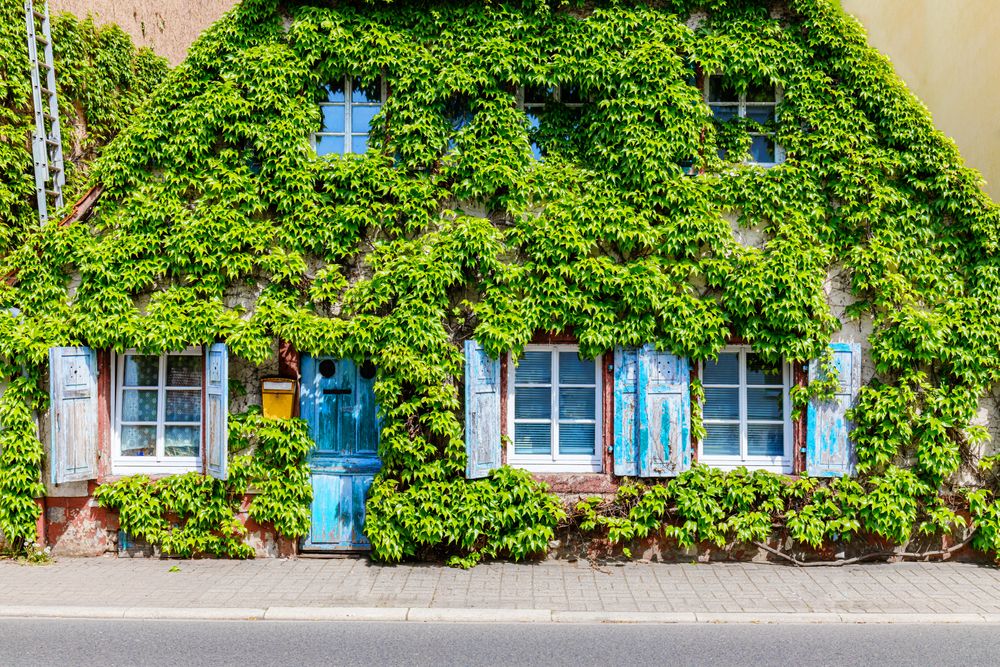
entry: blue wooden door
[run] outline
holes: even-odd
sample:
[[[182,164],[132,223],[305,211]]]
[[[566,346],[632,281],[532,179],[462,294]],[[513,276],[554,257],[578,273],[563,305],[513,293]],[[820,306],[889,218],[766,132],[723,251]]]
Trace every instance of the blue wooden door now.
[[[302,358],[301,416],[307,420],[315,446],[310,455],[313,494],[310,534],[304,539],[303,549],[314,551],[350,551],[367,550],[370,546],[364,534],[365,501],[374,476],[380,467],[377,451],[379,429],[373,388],[375,372],[370,362],[359,365],[352,361],[319,356]]]

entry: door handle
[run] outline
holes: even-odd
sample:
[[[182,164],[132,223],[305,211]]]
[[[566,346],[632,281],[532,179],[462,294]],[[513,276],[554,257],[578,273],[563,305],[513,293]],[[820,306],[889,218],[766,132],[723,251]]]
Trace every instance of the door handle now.
[[[352,390],[348,389],[327,389],[323,390],[323,395],[348,395],[352,393]]]

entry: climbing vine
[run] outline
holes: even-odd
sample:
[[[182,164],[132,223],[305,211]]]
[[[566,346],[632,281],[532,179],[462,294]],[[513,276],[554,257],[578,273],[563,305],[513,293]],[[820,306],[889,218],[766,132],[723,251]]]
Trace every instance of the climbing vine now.
[[[89,19],[81,21],[66,13],[53,17],[53,34],[67,172],[66,198],[70,202],[87,184],[86,171],[105,144],[120,132],[137,106],[167,73],[166,62],[145,49],[136,49],[126,34],[115,26],[97,26]],[[35,322],[35,327],[25,328],[21,313],[13,309],[0,323],[0,375],[8,380],[0,401],[0,543],[17,552],[30,549],[35,539],[35,523],[40,509],[34,499],[45,492],[39,476],[44,450],[36,435],[35,415],[46,408],[47,400],[40,386],[47,345],[56,337],[57,321]],[[0,254],[8,255],[3,269],[5,277],[23,268],[15,258],[18,252],[31,252],[27,244],[38,224],[30,143],[34,126],[23,5],[6,2],[0,10],[0,50],[6,55],[0,62]],[[23,266],[27,276],[34,269],[48,273],[44,258],[40,255],[32,266]],[[17,308],[9,286],[5,284],[7,308]],[[60,299],[52,290],[39,299]],[[49,277],[63,275],[58,268]]]
[[[521,351],[537,331],[574,333],[584,356],[647,343],[697,361],[715,356],[732,334],[748,342],[767,362],[819,360],[842,326],[868,332],[874,371],[853,412],[860,478],[832,483],[696,468],[666,486],[624,486],[615,502],[584,502],[584,525],[625,540],[662,528],[681,544],[763,541],[779,516],[795,541],[814,546],[864,532],[893,542],[962,528],[958,510],[969,509],[980,548],[994,549],[1000,531],[994,481],[973,465],[986,432],[974,424],[981,399],[1000,376],[999,211],[980,190],[980,181],[852,20],[827,0],[666,0],[653,4],[602,2],[584,5],[453,2],[323,3],[247,0],[204,34],[96,163],[90,177],[105,188],[97,214],[84,224],[26,233],[2,261],[20,280],[0,290],[3,332],[27,351],[8,345],[10,363],[37,366],[47,345],[67,342],[156,353],[222,339],[247,362],[263,363],[278,336],[304,351],[375,361],[382,424],[379,473],[368,500],[367,530],[376,559],[390,560],[444,553],[466,566],[485,556],[524,557],[544,550],[564,516],[559,501],[527,473],[503,468],[484,481],[466,482],[460,405],[461,341],[474,336],[492,355]],[[349,74],[365,84],[383,76],[389,93],[362,156],[318,157],[307,139],[318,127],[325,86]],[[776,123],[714,120],[696,83],[707,73],[722,74],[739,87],[776,83],[784,93]],[[213,508],[228,503],[219,487],[192,477],[160,482],[127,480],[101,495],[131,507],[135,498],[209,494]],[[576,87],[588,102],[578,109],[552,101],[536,129],[514,103],[519,86]],[[770,170],[746,164],[752,132],[772,133],[788,158]],[[832,313],[827,289],[840,280],[852,297],[848,309]],[[235,539],[221,510],[211,529],[217,540]],[[546,153],[543,161],[532,160],[532,140]],[[795,399],[831,392],[820,384]],[[197,549],[229,553],[206,542]]]
[[[251,488],[254,492],[246,511],[252,520],[273,525],[278,534],[292,538],[305,536],[309,526],[308,512],[312,494],[306,456],[312,446],[304,421],[264,418],[253,412],[233,417],[230,422],[230,466],[228,480],[222,481],[196,473],[167,476],[151,481],[145,474],[126,477],[116,482],[99,486],[95,495],[99,505],[117,510],[121,527],[130,535],[162,549],[164,554],[185,557],[203,554],[242,558],[252,557],[255,549],[244,541],[248,530],[238,516],[245,496]]]

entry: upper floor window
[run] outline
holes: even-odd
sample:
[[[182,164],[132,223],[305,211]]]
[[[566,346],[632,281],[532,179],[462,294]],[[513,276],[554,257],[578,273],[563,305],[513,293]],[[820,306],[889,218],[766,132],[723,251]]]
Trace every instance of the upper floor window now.
[[[601,378],[599,361],[580,359],[576,345],[529,345],[516,365],[511,362],[507,389],[509,412],[509,431],[512,441],[508,449],[508,462],[512,465],[542,472],[551,471],[596,472],[601,471]]]
[[[361,154],[367,151],[369,133],[373,119],[381,109],[385,99],[385,86],[380,76],[365,86],[358,78],[345,76],[343,80],[327,86],[327,100],[320,104],[323,124],[321,130],[313,135],[313,144],[318,155],[337,154]]]
[[[698,460],[704,464],[722,468],[748,467],[790,473],[792,468],[792,425],[790,405],[791,369],[785,362],[777,369],[767,368],[747,346],[731,346],[720,353],[717,361],[707,361],[701,364],[701,377],[704,389],[703,419],[706,435],[701,443]]]
[[[727,122],[737,118],[744,118],[766,126],[773,124],[776,120],[777,105],[781,102],[781,89],[772,84],[760,85],[752,85],[742,92],[723,76],[712,75],[705,78],[705,99],[716,119],[721,122]],[[750,148],[751,162],[763,166],[771,166],[784,161],[784,151],[775,142],[773,134],[764,132],[752,131]]]
[[[537,142],[537,133],[541,123],[541,118],[545,111],[547,106],[553,103],[559,104],[566,108],[574,110],[582,109],[585,103],[578,87],[564,84],[556,86],[526,86],[518,89],[518,105],[525,113],[529,121],[529,133],[533,157],[537,160],[543,159],[543,152]]]

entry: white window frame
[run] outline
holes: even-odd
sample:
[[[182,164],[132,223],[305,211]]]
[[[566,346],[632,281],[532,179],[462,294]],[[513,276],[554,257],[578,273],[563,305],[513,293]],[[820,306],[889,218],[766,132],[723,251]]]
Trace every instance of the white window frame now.
[[[731,345],[724,348],[721,353],[739,353],[739,384],[709,384],[704,382],[704,362],[699,363],[699,375],[705,388],[738,388],[740,456],[706,456],[703,452],[704,441],[698,442],[698,463],[724,470],[730,470],[742,467],[767,470],[780,473],[790,474],[793,469],[794,427],[791,412],[790,390],[792,383],[792,371],[790,363],[782,363],[782,390],[783,420],[747,420],[747,388],[779,388],[779,385],[747,385],[747,355],[753,353],[752,347],[747,345]],[[782,424],[784,440],[783,455],[779,457],[753,456],[748,455],[748,423],[761,424]],[[716,420],[703,418],[703,424],[736,424],[735,420]]]
[[[126,389],[134,389],[138,387],[124,387],[125,357],[132,355],[147,356],[134,349],[113,356],[112,362],[114,370],[111,389],[112,429],[111,437],[112,457],[112,474],[134,474],[138,473],[171,474],[190,472],[201,472],[204,468],[205,421],[204,417],[205,409],[204,355],[202,347],[190,347],[182,351],[159,355],[157,419],[155,425],[157,429],[156,456],[126,456],[121,454],[122,392]],[[194,387],[167,387],[166,382],[166,360],[167,356],[196,356],[202,359],[202,381],[198,388],[201,396],[201,419],[197,423],[200,434],[198,455],[194,457],[168,457],[163,455],[165,444],[165,428],[170,425],[193,426],[196,422],[166,422],[166,393],[168,389],[193,391]]]
[[[525,101],[526,91],[526,86],[518,86],[516,92],[516,105],[517,109],[524,113],[532,112],[540,118],[543,114],[545,108],[549,102],[533,102],[529,103]],[[585,101],[566,103],[561,103],[561,94],[565,84],[559,84],[554,87],[552,95],[552,101],[562,104],[567,108],[572,109],[581,109],[586,105]],[[539,157],[534,158],[539,161],[543,161],[544,157],[539,148]],[[531,145],[534,149],[535,145],[532,141]]]
[[[320,102],[321,118],[324,107],[338,107],[343,109],[344,115],[344,132],[315,132],[310,135],[310,144],[315,152],[318,147],[318,137],[344,137],[344,151],[340,156],[353,154],[353,136],[369,136],[369,133],[354,133],[352,125],[352,110],[353,106],[366,107],[377,107],[381,110],[387,99],[387,89],[385,77],[380,75],[380,101],[376,103],[353,103],[353,84],[358,78],[346,74],[343,79],[345,98],[344,103],[326,101]],[[325,155],[337,155],[335,152]]]
[[[536,472],[603,472],[602,356],[594,359],[595,423],[595,447],[593,456],[575,455],[560,455],[558,451],[560,421],[567,423],[590,423],[590,420],[559,420],[559,388],[589,386],[585,385],[560,384],[558,380],[559,352],[579,353],[579,346],[571,344],[530,344],[525,347],[525,351],[540,351],[549,352],[551,360],[551,385],[522,385],[526,387],[552,387],[550,419],[527,419],[515,420],[516,394],[516,357],[508,354],[507,394],[507,464]],[[515,442],[516,422],[529,423],[551,423],[551,449],[549,455],[528,455],[516,453]]]
[[[783,88],[775,83],[775,101],[762,103],[756,102],[747,102],[745,91],[738,94],[738,102],[709,102],[711,77],[724,77],[718,74],[704,76],[703,87],[703,98],[706,105],[732,107],[737,109],[737,118],[747,118],[747,107],[775,107],[775,120],[778,121],[778,106],[783,102]],[[746,164],[758,166],[765,168],[770,168],[780,165],[785,161],[786,155],[783,147],[777,143],[775,135],[770,133],[750,132],[750,137],[769,137],[774,143],[774,162],[757,162],[752,159],[748,160]]]

